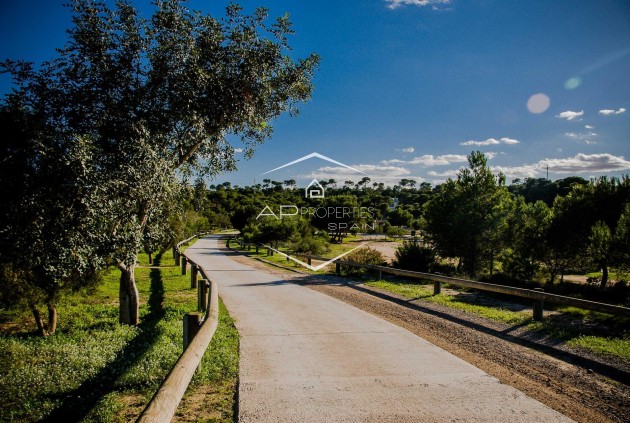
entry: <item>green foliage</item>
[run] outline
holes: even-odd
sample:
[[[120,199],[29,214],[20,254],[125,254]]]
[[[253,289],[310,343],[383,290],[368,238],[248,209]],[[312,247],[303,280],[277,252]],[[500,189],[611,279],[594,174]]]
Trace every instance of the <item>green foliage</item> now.
[[[441,188],[440,194],[435,196],[426,205],[425,210],[426,232],[429,239],[441,256],[460,258],[463,269],[468,275],[476,275],[484,262],[491,261],[495,254],[502,249],[505,241],[503,236],[513,201],[505,187],[501,185],[501,178],[493,175],[487,165],[487,160],[482,152],[473,152],[468,156],[469,168],[461,170],[456,180],[448,180]]]
[[[212,175],[235,168],[234,147],[226,141],[226,133],[240,136],[249,158],[255,147],[269,138],[272,132],[271,122],[285,112],[297,113],[299,104],[311,97],[313,75],[319,60],[315,54],[295,61],[289,53],[288,36],[293,33],[288,16],[280,17],[269,25],[267,9],[259,9],[250,16],[244,15],[241,6],[230,4],[222,20],[189,10],[185,1],[161,0],[156,2],[153,16],[147,21],[129,2],[116,2],[114,7],[89,0],[75,0],[69,7],[73,14],[67,41],[55,59],[37,66],[23,61],[8,60],[1,64],[1,71],[12,75],[16,89],[6,97],[4,105],[16,129],[14,143],[24,138],[33,146],[47,150],[40,157],[51,159],[55,185],[44,182],[27,186],[28,194],[45,193],[28,200],[51,204],[42,208],[42,228],[52,233],[50,239],[35,232],[33,241],[45,244],[52,259],[82,261],[58,267],[49,262],[44,268],[73,272],[76,276],[56,275],[41,283],[49,287],[64,279],[76,279],[88,262],[79,246],[92,245],[121,269],[120,320],[125,323],[138,324],[138,301],[133,272],[137,255],[141,249],[152,250],[169,238],[163,227],[169,206],[178,198],[180,175]],[[77,215],[95,219],[99,227],[97,242],[85,243],[72,231],[66,236],[53,225],[59,215],[60,229],[74,228]],[[64,213],[63,206],[78,213]],[[51,245],[48,240],[58,240],[59,245]],[[64,190],[63,179],[71,185]],[[80,251],[76,256],[63,252]],[[67,193],[68,199],[56,198]]]
[[[343,259],[353,262],[363,264],[384,266],[387,263],[381,252],[368,246],[369,247],[360,248],[346,255]],[[342,267],[344,274],[362,274],[366,272],[365,269],[350,267],[346,268]]]
[[[429,272],[431,267],[435,261],[435,251],[429,247],[413,241],[406,241],[401,245],[399,246],[395,253],[395,259],[393,263],[394,267],[402,269],[420,272]]]

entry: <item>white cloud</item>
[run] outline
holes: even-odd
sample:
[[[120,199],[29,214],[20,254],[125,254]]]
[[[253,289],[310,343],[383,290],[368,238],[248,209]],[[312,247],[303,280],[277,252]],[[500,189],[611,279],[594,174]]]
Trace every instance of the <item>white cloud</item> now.
[[[593,125],[584,125],[584,128],[589,129],[593,129],[596,127]]]
[[[605,109],[599,110],[599,114],[604,115],[617,115],[626,112],[626,109],[624,108],[620,108],[616,110],[612,109]]]
[[[412,175],[410,170],[400,166],[391,166],[362,164],[360,165],[353,165],[352,167],[366,173],[371,180],[370,185],[375,182],[391,185],[397,184],[403,178],[412,179],[419,183],[426,180],[421,177]],[[359,181],[366,176],[340,166],[325,166],[305,175],[297,175],[301,179],[310,180],[314,178],[320,180],[336,179],[338,186],[342,186],[346,180]]]
[[[395,159],[380,162],[386,165],[397,164],[420,165],[429,167],[434,166],[449,165],[453,163],[458,163],[467,162],[467,157],[464,155],[459,155],[450,154],[446,155],[435,156],[431,155],[425,155],[413,158],[412,160],[407,161]]]
[[[590,131],[586,133],[576,132],[568,132],[564,135],[570,138],[584,143],[588,145],[596,144],[597,143],[594,139],[598,134],[592,131]]]
[[[602,173],[620,171],[630,169],[630,161],[625,160],[623,156],[615,156],[607,153],[586,155],[586,154],[580,153],[571,158],[559,159],[545,159],[538,162],[541,168],[549,166],[549,170],[558,173],[582,173],[587,172]]]
[[[435,5],[446,4],[450,4],[451,0],[385,0],[388,8],[392,9],[396,9],[400,7],[405,5],[420,6],[420,7],[427,6],[431,6],[435,9]]]
[[[556,115],[557,118],[560,118],[568,120],[568,121],[573,120],[580,117],[584,115],[584,111],[583,110],[579,112],[571,111],[566,111],[559,113],[561,114]]]
[[[545,159],[533,164],[526,164],[518,166],[495,166],[491,168],[493,172],[502,172],[510,177],[518,177],[522,178],[535,177],[545,173],[548,166],[549,172],[564,174],[577,174],[581,173],[600,174],[612,172],[616,172],[630,169],[630,161],[625,160],[623,156],[615,156],[607,153],[586,155],[588,154],[579,153],[573,157],[558,159]]]
[[[537,165],[529,165],[525,164],[520,166],[497,166],[491,167],[492,172],[496,174],[500,172],[511,178],[531,178],[536,177],[540,169],[538,169]]]
[[[396,151],[406,153],[411,153],[415,152],[415,148],[410,146],[411,147],[408,147],[400,149],[396,149]]]
[[[427,175],[432,177],[451,178],[455,178],[461,169],[462,168],[458,169],[453,169],[442,172],[431,171],[427,172]]]
[[[242,148],[235,148],[234,151],[236,153],[241,153],[245,150]]]
[[[513,139],[508,138],[504,137],[500,139],[490,138],[483,141],[479,141],[471,140],[459,143],[463,146],[472,146],[470,145],[479,146],[483,146],[503,144],[512,145],[520,143],[520,141]]]

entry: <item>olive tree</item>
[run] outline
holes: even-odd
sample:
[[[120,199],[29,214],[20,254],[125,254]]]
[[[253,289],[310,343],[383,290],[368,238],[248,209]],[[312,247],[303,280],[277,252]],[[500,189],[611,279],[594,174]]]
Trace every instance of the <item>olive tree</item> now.
[[[212,175],[235,168],[234,148],[227,139],[230,133],[241,138],[248,156],[272,134],[272,121],[283,113],[297,113],[299,104],[311,96],[313,73],[319,61],[316,54],[297,60],[291,57],[288,36],[293,32],[287,15],[269,23],[266,9],[259,9],[247,16],[239,5],[228,6],[224,17],[216,18],[187,8],[187,2],[178,0],[156,0],[154,14],[148,19],[142,17],[129,1],[118,0],[113,7],[88,0],[75,0],[69,4],[74,15],[67,40],[58,57],[37,67],[22,61],[5,61],[2,70],[12,73],[16,87],[6,101],[41,115],[53,137],[90,140],[99,181],[91,187],[94,193],[94,211],[107,229],[101,236],[102,247],[120,270],[120,323],[138,324],[138,295],[133,273],[147,223],[171,197],[174,183],[181,174]]]

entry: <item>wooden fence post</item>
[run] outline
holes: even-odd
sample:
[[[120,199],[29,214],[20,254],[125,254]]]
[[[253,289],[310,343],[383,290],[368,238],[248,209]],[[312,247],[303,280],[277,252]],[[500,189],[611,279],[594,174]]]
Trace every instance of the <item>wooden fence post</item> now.
[[[196,288],[197,286],[197,279],[199,268],[197,265],[193,264],[191,266],[191,288]]]
[[[437,281],[434,281],[434,290],[433,295],[437,295],[441,293],[441,282]]]
[[[533,319],[536,321],[542,321],[543,319],[544,300],[535,300],[534,304],[533,305]],[[541,288],[534,288],[535,292],[536,291],[542,292],[544,290]]]
[[[258,243],[255,247],[256,254],[257,253],[259,253],[259,247]]]
[[[179,266],[180,264],[180,254],[177,248],[174,251],[174,256],[175,266]]]
[[[206,311],[208,292],[208,281],[205,279],[201,279],[198,284],[198,310],[201,311]]]
[[[183,326],[183,346],[184,350],[186,349],[199,330],[201,321],[202,315],[201,313],[187,313],[184,315]]]
[[[187,260],[186,256],[182,255],[181,258],[181,273],[182,275],[186,275],[187,273]]]

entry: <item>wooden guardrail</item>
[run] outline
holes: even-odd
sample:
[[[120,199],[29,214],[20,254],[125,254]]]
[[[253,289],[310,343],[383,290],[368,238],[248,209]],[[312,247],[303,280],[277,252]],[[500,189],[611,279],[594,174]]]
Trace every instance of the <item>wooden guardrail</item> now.
[[[188,261],[195,271],[191,273],[191,287],[193,273],[194,275],[195,286],[198,290],[198,310],[206,313],[188,313],[184,316],[183,327],[184,350],[167,377],[156,392],[147,406],[137,420],[138,423],[165,423],[170,422],[195,372],[201,365],[202,358],[218,326],[219,314],[218,286],[216,282],[209,279],[203,269],[184,255],[180,253],[186,261],[182,260],[183,267]],[[178,244],[175,248],[179,251],[179,246],[198,236],[196,235]],[[198,285],[196,278],[199,273],[203,277]]]
[[[476,289],[482,291],[494,292],[534,300],[533,309],[533,319],[542,320],[543,316],[544,302],[570,306],[583,309],[596,311],[622,317],[630,317],[630,308],[571,297],[544,292],[542,288],[534,289],[527,289],[494,284],[458,278],[449,277],[436,274],[418,272],[383,266],[358,263],[347,260],[335,260],[337,274],[340,274],[341,266],[361,268],[378,272],[379,280],[384,273],[417,279],[429,280],[434,282],[434,295],[441,293],[441,283],[455,286]],[[312,260],[327,261],[331,258],[302,254],[296,254],[296,256],[307,258],[309,266]]]

